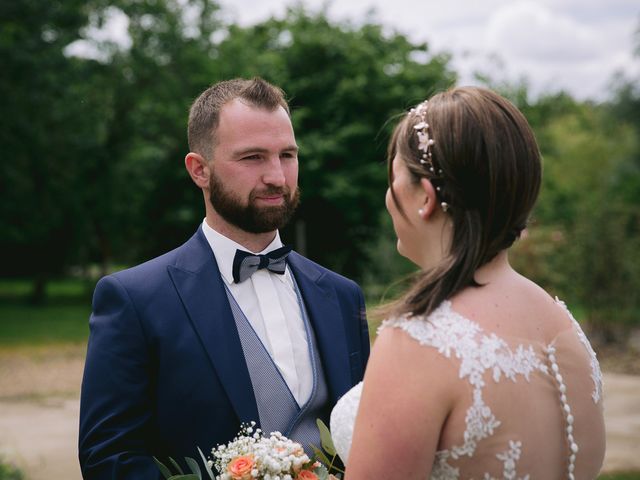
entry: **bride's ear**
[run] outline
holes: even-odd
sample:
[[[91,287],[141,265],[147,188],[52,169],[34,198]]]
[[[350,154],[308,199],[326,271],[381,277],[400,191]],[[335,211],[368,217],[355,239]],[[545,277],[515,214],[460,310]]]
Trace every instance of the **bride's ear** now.
[[[437,198],[436,191],[429,179],[423,177],[420,181],[420,196],[422,201],[419,210],[419,216],[424,220],[428,220],[433,213],[436,207],[437,203]]]

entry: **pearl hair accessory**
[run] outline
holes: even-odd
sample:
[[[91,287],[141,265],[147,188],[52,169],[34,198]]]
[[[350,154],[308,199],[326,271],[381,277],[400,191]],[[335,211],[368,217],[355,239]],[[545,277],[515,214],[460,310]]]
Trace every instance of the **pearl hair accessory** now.
[[[435,142],[431,136],[430,127],[426,120],[426,116],[428,101],[426,100],[410,110],[410,114],[418,117],[419,121],[413,127],[416,131],[419,143],[418,148],[421,152],[420,163],[427,168],[430,177],[441,177],[443,173],[442,169],[438,169],[437,173],[433,162],[431,148]],[[446,202],[441,202],[441,207],[445,213],[451,206]],[[436,187],[437,192],[441,192],[441,186]]]

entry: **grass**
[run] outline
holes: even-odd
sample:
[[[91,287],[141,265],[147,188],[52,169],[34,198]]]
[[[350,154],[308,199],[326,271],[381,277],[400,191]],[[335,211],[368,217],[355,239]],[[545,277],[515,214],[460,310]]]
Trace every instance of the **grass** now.
[[[46,294],[46,302],[56,304],[83,301],[87,299],[90,301],[91,295],[95,282],[85,280],[77,278],[63,278],[49,281],[46,285],[45,296]],[[0,301],[3,303],[23,303],[28,301],[32,288],[32,281],[29,279],[14,279],[0,278]]]
[[[88,337],[88,320],[91,310],[91,291],[94,286],[85,281],[77,279],[64,279],[52,281],[47,284],[45,304],[41,306],[30,305],[28,301],[31,290],[31,284],[29,280],[0,279],[0,347],[15,346],[46,345],[65,343],[76,343],[85,342]]]
[[[91,307],[87,305],[44,306],[40,307],[16,305],[0,305],[0,346],[38,345],[60,343],[75,343],[87,341],[88,335],[88,323]]]

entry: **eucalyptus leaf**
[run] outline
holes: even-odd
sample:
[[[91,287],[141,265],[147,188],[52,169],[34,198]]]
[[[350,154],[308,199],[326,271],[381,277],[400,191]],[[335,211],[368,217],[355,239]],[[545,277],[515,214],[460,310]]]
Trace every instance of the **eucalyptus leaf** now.
[[[311,446],[317,460],[326,465],[330,465],[331,461],[327,456],[323,450],[312,444]]]
[[[185,475],[183,471],[177,462],[171,457],[169,457],[169,460],[174,467],[180,475]]]
[[[160,470],[165,479],[169,479],[172,475],[171,471],[161,462],[154,456],[155,457],[152,457],[154,461]]]
[[[206,458],[200,448],[198,446],[198,451],[200,455],[203,462],[203,464],[211,480],[214,480],[214,476],[212,471],[208,463]]]
[[[323,421],[318,418],[316,422],[319,429],[322,446],[324,450],[328,455],[335,456],[336,452],[331,435],[329,428],[325,425]]]
[[[185,462],[187,463],[193,474],[197,474],[199,480],[202,480],[202,474],[201,470],[197,461],[192,458],[188,457],[185,457]]]

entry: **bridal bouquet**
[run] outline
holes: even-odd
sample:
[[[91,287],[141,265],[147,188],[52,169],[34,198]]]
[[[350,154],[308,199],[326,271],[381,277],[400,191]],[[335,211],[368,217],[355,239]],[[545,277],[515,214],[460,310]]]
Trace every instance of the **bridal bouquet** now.
[[[212,450],[212,459],[206,461],[201,451],[200,453],[210,480],[331,480],[327,470],[320,462],[311,460],[304,451],[301,445],[287,438],[279,432],[273,432],[266,437],[260,429],[255,428],[255,421],[248,424],[243,424],[239,435],[226,445],[220,445]],[[185,475],[176,462],[170,459],[177,475],[172,474],[170,469],[155,459],[158,465],[167,480],[202,480],[202,475],[198,463],[188,457],[186,461],[193,473]],[[220,474],[214,477],[212,469],[214,466]]]

